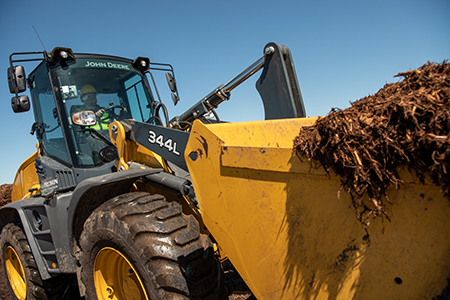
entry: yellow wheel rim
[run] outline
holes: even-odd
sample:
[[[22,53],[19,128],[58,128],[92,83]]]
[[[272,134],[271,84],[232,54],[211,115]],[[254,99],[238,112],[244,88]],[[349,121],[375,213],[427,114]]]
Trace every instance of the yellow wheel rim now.
[[[141,280],[135,269],[128,260],[118,251],[109,247],[105,247],[98,252],[94,264],[94,282],[98,299],[101,300],[121,299],[129,300],[148,299],[147,295]]]
[[[26,280],[24,270],[19,258],[16,252],[12,246],[8,246],[5,253],[5,263],[7,274],[8,279],[11,287],[14,293],[19,300],[23,300],[26,299],[26,291],[27,293]]]

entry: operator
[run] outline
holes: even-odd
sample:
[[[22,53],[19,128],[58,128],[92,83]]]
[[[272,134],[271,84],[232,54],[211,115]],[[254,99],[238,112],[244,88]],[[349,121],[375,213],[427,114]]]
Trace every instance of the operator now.
[[[118,116],[108,109],[103,108],[97,104],[97,91],[92,85],[86,84],[81,88],[80,97],[84,105],[78,106],[73,106],[71,109],[72,113],[77,111],[90,110],[95,113],[97,122],[96,124],[88,127],[94,129],[107,138],[109,138],[108,125],[115,120],[116,117],[120,117],[128,111],[122,107]],[[79,144],[83,144],[83,139],[89,146],[89,150],[84,149],[93,159],[96,164],[102,161],[99,155],[100,152],[107,144],[99,138],[92,135],[80,135],[77,136]]]
[[[90,127],[97,130],[108,130],[108,124],[112,122],[109,115],[104,108],[100,107],[97,103],[97,93],[94,87],[89,84],[85,84],[81,89],[80,94],[81,100],[83,103],[82,107],[77,108],[77,111],[86,110],[90,110],[94,111],[97,120],[97,124]]]

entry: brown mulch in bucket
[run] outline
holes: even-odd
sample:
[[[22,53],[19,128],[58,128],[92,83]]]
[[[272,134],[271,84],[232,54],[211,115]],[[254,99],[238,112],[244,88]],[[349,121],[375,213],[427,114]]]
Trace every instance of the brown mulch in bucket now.
[[[294,141],[294,147],[300,155],[312,162],[319,162],[327,171],[331,170],[342,178],[341,189],[345,189],[352,195],[353,203],[357,211],[357,216],[364,226],[369,225],[371,218],[385,214],[385,203],[390,201],[385,190],[390,186],[399,187],[402,183],[397,172],[400,166],[406,166],[422,181],[426,173],[432,177],[435,184],[440,185],[445,196],[450,197],[450,68],[448,61],[438,64],[429,62],[417,69],[401,73],[395,76],[402,78],[399,82],[387,84],[374,95],[368,96],[352,103],[350,107],[344,110],[334,109],[326,116],[318,119],[313,126],[304,127]],[[368,195],[372,203],[365,203],[362,198],[364,194]]]

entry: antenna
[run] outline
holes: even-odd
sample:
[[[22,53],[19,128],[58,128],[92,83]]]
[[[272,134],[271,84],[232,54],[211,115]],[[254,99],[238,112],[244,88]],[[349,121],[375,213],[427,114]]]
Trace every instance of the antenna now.
[[[40,42],[43,47],[45,52],[47,52],[45,47],[37,31],[34,26],[35,25],[32,26]]]

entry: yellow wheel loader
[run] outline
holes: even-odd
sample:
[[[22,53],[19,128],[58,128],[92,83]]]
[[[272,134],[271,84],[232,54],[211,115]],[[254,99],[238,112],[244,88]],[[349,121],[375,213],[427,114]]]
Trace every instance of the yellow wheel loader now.
[[[270,42],[263,48],[263,56],[227,83],[219,86],[181,115],[170,119],[157,90],[153,72],[165,72],[175,106],[179,99],[172,65],[153,62],[142,56],[133,60],[112,56],[74,53],[69,48],[56,48],[51,52],[23,52],[11,54],[8,78],[14,112],[26,112],[33,106],[35,118],[31,131],[37,138],[37,151],[20,166],[13,185],[12,202],[0,209],[1,255],[10,293],[16,299],[70,299],[75,276],[79,294],[87,299],[227,299],[222,263],[229,258],[257,299],[428,299],[445,297],[450,267],[450,203],[430,181],[420,182],[407,172],[402,172],[405,187],[388,191],[393,206],[389,220],[378,218],[367,228],[361,228],[347,194],[337,195],[341,182],[338,176],[314,168],[293,149],[293,140],[302,127],[314,124],[317,118],[307,118],[290,51],[284,46]],[[266,121],[230,123],[220,121],[215,109],[230,97],[231,91],[260,70],[256,86],[263,100]],[[17,62],[40,61],[27,78],[24,69]],[[32,100],[23,94],[28,87]]]

